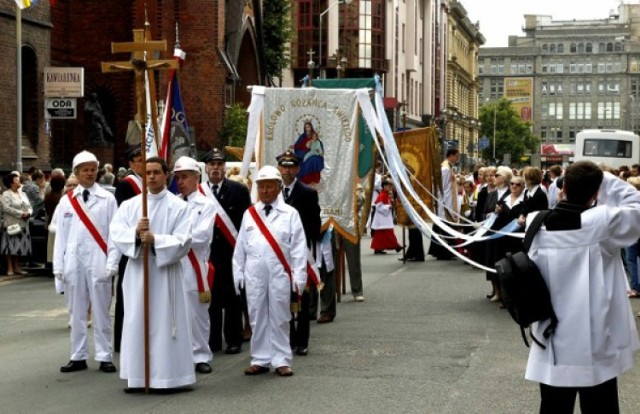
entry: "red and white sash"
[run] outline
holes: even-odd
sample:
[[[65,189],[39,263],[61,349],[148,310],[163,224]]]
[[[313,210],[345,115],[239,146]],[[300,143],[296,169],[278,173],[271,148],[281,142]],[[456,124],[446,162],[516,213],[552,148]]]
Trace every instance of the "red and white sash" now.
[[[107,244],[102,236],[94,224],[90,216],[90,212],[86,210],[86,207],[83,201],[78,197],[73,197],[73,189],[67,193],[71,205],[80,219],[87,229],[99,246],[106,256],[107,254]]]
[[[288,275],[293,287],[293,277],[291,269],[289,264],[286,259],[282,250],[279,244],[271,232],[262,219],[256,208],[252,204],[248,210],[254,220],[254,221],[272,248],[277,257],[280,261]]]
[[[269,243],[288,274],[291,281],[293,282],[293,278],[290,266],[285,257],[279,244],[268,228],[255,208],[255,206],[250,206],[249,211],[258,227]],[[316,286],[319,286],[321,282],[319,272],[315,264],[311,250],[307,249],[307,259],[306,268],[308,276],[308,282]]]
[[[134,191],[136,195],[141,193],[141,184],[142,186],[141,178],[135,175],[129,175],[122,179],[126,181],[130,184]]]
[[[208,271],[207,270],[206,281],[201,269],[200,264],[193,250],[194,249],[190,249],[187,255],[190,262],[194,270],[196,277],[198,292],[202,293],[210,290],[213,284],[214,272],[213,264],[209,261],[207,261],[207,265]]]
[[[199,184],[198,189],[201,193],[213,201],[216,211],[214,218],[215,225],[222,233],[232,247],[235,247],[238,233],[232,221],[226,212],[208,186]]]
[[[308,277],[307,283],[318,287],[322,284],[320,277],[319,271],[316,264],[311,250],[307,249],[308,254],[307,259],[307,264],[306,266]]]

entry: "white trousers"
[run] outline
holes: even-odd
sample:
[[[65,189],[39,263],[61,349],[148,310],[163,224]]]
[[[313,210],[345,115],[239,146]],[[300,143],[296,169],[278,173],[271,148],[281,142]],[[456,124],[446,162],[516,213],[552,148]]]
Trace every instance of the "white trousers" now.
[[[265,279],[249,277],[246,282],[246,290],[250,323],[253,333],[251,339],[251,354],[252,360],[251,365],[256,365],[275,368],[283,366],[291,366],[293,358],[290,343],[290,327],[289,322],[291,318],[290,304],[291,296],[291,290],[288,276],[284,275],[275,276],[267,275]]]
[[[112,349],[111,340],[112,334],[111,319],[109,314],[112,296],[110,278],[95,283],[90,275],[79,271],[73,285],[65,282],[65,295],[68,301],[71,319],[71,360],[87,360],[89,355],[88,344],[87,311],[91,303],[94,335],[95,360],[102,362],[112,362]]]
[[[209,311],[208,313],[209,303],[199,303],[199,291],[187,291],[187,299],[189,306],[191,329],[192,336],[191,338],[194,364],[201,363],[207,363],[211,361],[213,356],[209,346],[210,322]]]

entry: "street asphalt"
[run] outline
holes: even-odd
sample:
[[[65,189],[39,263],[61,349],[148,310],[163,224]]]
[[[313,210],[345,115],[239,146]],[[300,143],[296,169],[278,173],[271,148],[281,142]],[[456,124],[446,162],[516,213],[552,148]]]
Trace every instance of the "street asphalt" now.
[[[191,392],[173,395],[130,395],[123,392],[126,383],[118,375],[99,372],[97,363],[91,359],[87,370],[63,375],[58,368],[68,362],[69,342],[68,318],[63,298],[54,292],[53,279],[41,276],[28,276],[9,279],[0,276],[0,412],[5,413],[337,413],[533,413],[538,411],[538,385],[524,379],[527,351],[518,328],[505,311],[484,297],[490,289],[484,273],[458,261],[436,261],[429,257],[424,263],[399,262],[400,254],[373,255],[367,236],[362,241],[362,254],[365,303],[356,303],[348,292],[342,297],[334,322],[320,325],[313,322],[308,356],[294,358],[294,377],[281,378],[271,373],[256,377],[242,375],[250,360],[248,343],[238,355],[215,354],[212,375],[198,375],[198,381]],[[619,393],[622,413],[632,413],[640,410],[640,370],[636,368],[619,378]],[[635,313],[640,310],[640,299],[630,299]],[[119,366],[117,353],[113,361]]]

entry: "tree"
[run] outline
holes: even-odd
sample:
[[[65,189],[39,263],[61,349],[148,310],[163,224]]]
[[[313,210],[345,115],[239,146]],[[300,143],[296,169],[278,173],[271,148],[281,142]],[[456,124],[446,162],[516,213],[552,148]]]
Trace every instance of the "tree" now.
[[[236,103],[226,110],[222,128],[219,134],[224,144],[227,145],[237,147],[244,147],[246,139],[248,119],[248,115],[242,104],[243,103]]]
[[[273,84],[273,78],[279,78],[281,83],[282,74],[283,70],[290,66],[290,57],[288,45],[292,37],[291,9],[293,1],[289,0],[264,0],[263,7],[263,32],[266,76]]]
[[[489,139],[489,146],[482,151],[482,157],[485,159],[493,159],[494,132],[495,130],[495,155],[496,159],[503,159],[505,154],[511,154],[512,161],[517,161],[526,154],[535,153],[539,146],[540,140],[531,133],[531,123],[521,120],[520,116],[507,99],[504,98],[498,101],[486,104],[480,107],[479,119],[482,124],[480,135]]]

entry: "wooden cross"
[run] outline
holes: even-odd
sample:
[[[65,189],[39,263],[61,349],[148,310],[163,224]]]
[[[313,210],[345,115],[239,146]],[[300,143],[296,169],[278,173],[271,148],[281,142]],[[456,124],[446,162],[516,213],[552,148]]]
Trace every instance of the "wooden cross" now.
[[[159,60],[150,59],[148,55],[158,51],[167,51],[167,45],[166,40],[156,41],[150,40],[150,35],[148,27],[145,29],[133,29],[134,42],[112,43],[112,53],[134,53],[130,61],[102,62],[102,73],[109,73],[127,71],[133,71],[135,75],[135,82],[137,110],[135,120],[141,124],[145,124],[146,120],[146,102],[145,73],[149,78],[149,83],[152,106],[151,111],[151,116],[155,135],[157,138],[157,108],[155,104],[155,93],[154,70],[171,69],[179,69],[179,65],[177,61],[173,59]],[[148,52],[146,57],[144,52]]]

